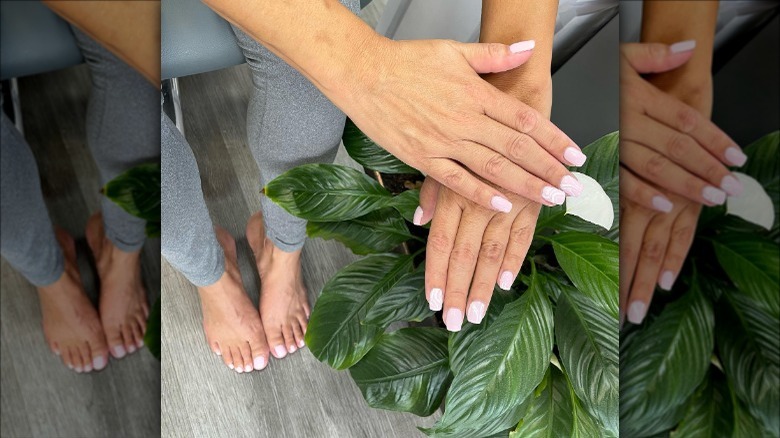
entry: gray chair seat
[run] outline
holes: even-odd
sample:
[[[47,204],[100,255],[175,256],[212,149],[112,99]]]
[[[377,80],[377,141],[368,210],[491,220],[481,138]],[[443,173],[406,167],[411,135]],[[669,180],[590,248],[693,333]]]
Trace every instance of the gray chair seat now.
[[[39,1],[4,1],[0,1],[0,56],[3,60],[0,64],[0,79],[7,79],[52,71],[82,63],[83,59],[69,25]]]

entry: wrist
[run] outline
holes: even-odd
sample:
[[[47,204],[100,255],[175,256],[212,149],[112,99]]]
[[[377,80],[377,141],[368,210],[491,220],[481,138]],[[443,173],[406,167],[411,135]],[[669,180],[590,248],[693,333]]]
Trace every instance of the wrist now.
[[[694,108],[709,118],[711,111],[713,96],[713,84],[711,75],[701,75],[694,80],[689,76],[657,75],[648,79],[654,86]]]
[[[500,90],[514,97],[545,115],[549,117],[552,103],[552,79],[549,70],[541,73],[535,72],[508,72],[507,74],[491,75],[486,76],[484,79]]]

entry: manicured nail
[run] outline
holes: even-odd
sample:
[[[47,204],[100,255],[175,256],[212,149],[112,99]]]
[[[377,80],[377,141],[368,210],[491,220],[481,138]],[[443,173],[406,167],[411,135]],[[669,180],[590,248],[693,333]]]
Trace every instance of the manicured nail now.
[[[463,317],[462,313],[459,309],[455,308],[450,308],[447,312],[444,321],[448,331],[457,332],[461,330],[463,321]]]
[[[71,364],[67,364],[67,367],[72,370],[74,369],[73,365]]]
[[[133,354],[136,350],[136,349],[135,345],[131,344],[130,344],[127,349],[129,353]]]
[[[298,350],[297,349],[295,345],[290,345],[288,348],[289,353],[293,353]]]
[[[106,365],[106,358],[102,356],[94,358],[93,359],[93,366],[95,370],[102,370]]]
[[[743,185],[738,179],[731,175],[727,175],[723,177],[721,184],[721,189],[731,196],[740,196],[743,192]]]
[[[558,189],[551,186],[545,186],[542,191],[542,198],[547,201],[555,205],[560,205],[564,203],[566,195],[564,192]]]
[[[580,167],[584,164],[587,158],[581,151],[579,148],[572,146],[567,148],[564,152],[564,159],[574,166]]]
[[[235,368],[233,364],[232,363],[227,366],[232,370]]]
[[[511,287],[514,281],[514,277],[511,271],[504,271],[501,275],[499,279],[499,287],[503,290],[509,290]]]
[[[735,166],[740,166],[744,165],[747,160],[747,156],[742,152],[741,147],[733,146],[728,148],[725,152],[725,159]]]
[[[215,351],[215,354],[218,356],[222,356],[222,354],[221,349],[220,351],[219,349]]]
[[[671,212],[673,208],[673,203],[669,199],[661,195],[657,195],[652,198],[652,204],[653,208],[657,210],[662,212],[667,213]]]
[[[715,205],[720,205],[724,203],[726,199],[726,193],[714,187],[710,186],[705,186],[702,192],[702,197],[709,202]]]
[[[669,270],[665,270],[661,275],[658,283],[660,288],[667,291],[671,290],[675,280],[675,276],[673,272]]]
[[[74,370],[78,373],[82,373],[83,371],[83,369],[81,365],[76,365],[78,366],[75,366]]]
[[[124,357],[126,354],[125,348],[121,345],[116,345],[118,346],[113,347],[113,352],[115,357],[120,358]]]
[[[138,340],[136,344],[136,347],[140,350],[144,345],[144,341],[142,340]]]
[[[55,354],[55,355],[60,356],[61,356],[61,352],[58,350],[53,350]]]
[[[298,344],[299,348],[303,348],[305,344],[305,341],[303,340],[299,340]]]
[[[696,40],[687,40],[672,44],[669,48],[671,53],[680,53],[689,51],[693,50],[696,46]]]
[[[261,356],[259,357],[254,358],[254,364],[253,364],[255,369],[260,370],[264,369],[266,362],[264,357]]]
[[[91,363],[89,363],[85,365],[84,370],[86,372],[90,372],[94,369],[93,368]]]
[[[638,300],[631,303],[628,313],[628,321],[634,324],[641,324],[645,316],[646,312],[646,304],[643,302]]]
[[[566,175],[561,179],[560,189],[564,191],[567,195],[572,196],[579,196],[582,192],[583,186],[577,179],[570,175]]]
[[[533,40],[524,41],[515,43],[510,46],[510,51],[513,53],[518,53],[526,51],[531,50],[535,47],[535,41]]]
[[[512,210],[512,203],[507,199],[500,196],[494,196],[491,200],[491,206],[496,210],[501,212],[508,213]]]
[[[483,320],[485,313],[485,304],[480,301],[473,301],[469,306],[467,314],[467,318],[470,323],[475,324],[479,324]]]
[[[246,367],[244,368],[245,372],[250,372],[254,370],[253,364],[251,363],[244,366]]]
[[[287,352],[287,351],[283,345],[278,345],[274,348],[275,356],[278,358],[282,358],[286,356]]]
[[[422,220],[423,212],[422,207],[418,206],[415,211],[413,218],[413,224],[419,226],[422,224]]]
[[[432,288],[430,292],[430,297],[429,306],[430,310],[434,311],[438,311],[442,309],[443,299],[443,291],[439,288]]]
[[[235,371],[240,374],[241,373],[243,373],[243,367],[239,365],[235,367]]]

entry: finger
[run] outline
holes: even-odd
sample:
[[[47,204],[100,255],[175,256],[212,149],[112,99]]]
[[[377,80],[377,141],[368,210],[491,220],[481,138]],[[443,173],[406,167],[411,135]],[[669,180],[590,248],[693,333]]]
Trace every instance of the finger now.
[[[620,49],[621,55],[635,71],[642,74],[666,72],[677,68],[689,61],[693,54],[695,47],[695,40],[687,40],[670,45],[659,43],[624,43],[620,45]]]
[[[631,289],[629,294],[627,316],[628,321],[634,324],[642,324],[653,295],[663,260],[665,256],[671,229],[671,220],[668,220],[669,216],[657,216],[653,218],[645,231]]]
[[[680,167],[664,156],[641,144],[627,140],[622,142],[623,146],[621,150],[620,159],[623,164],[636,174],[646,180],[692,201],[710,206],[723,204],[726,199],[726,193]]]
[[[514,217],[510,215],[494,215],[485,229],[474,274],[467,300],[466,315],[468,321],[473,324],[480,324],[484,317],[492,296],[496,283],[496,279],[505,254]]]
[[[677,217],[673,223],[669,242],[658,280],[658,284],[661,289],[667,290],[671,290],[677,277],[684,263],[692,243],[699,215],[701,210],[701,206],[696,204],[689,204]]]
[[[636,205],[628,205],[632,201],[625,200],[621,195],[621,206],[625,206],[621,209],[620,220],[620,233],[619,237],[620,243],[619,264],[620,264],[619,287],[620,321],[622,327],[627,312],[629,295],[633,281],[645,231],[650,221],[655,214],[652,210],[648,210]]]
[[[635,175],[624,167],[620,165],[619,176],[620,195],[648,209],[666,213],[671,212],[674,206],[672,202],[661,192]]]
[[[533,238],[536,222],[542,205],[534,203],[529,203],[518,215],[513,222],[510,231],[508,245],[496,280],[500,288],[504,290],[509,290],[512,286],[522,266]]]
[[[418,226],[428,223],[433,217],[435,210],[436,202],[440,185],[435,179],[428,177],[424,181],[420,191],[420,204],[416,210],[414,216],[413,223]]]
[[[466,303],[479,255],[484,232],[493,214],[485,214],[484,210],[463,212],[450,257],[446,281],[447,287],[443,305],[444,314],[443,319],[447,329],[452,332],[458,332],[462,328]]]
[[[530,40],[508,45],[497,43],[454,43],[463,55],[466,60],[476,73],[496,73],[511,70],[518,67],[526,62],[531,57],[535,42]]]
[[[440,183],[465,198],[487,209],[506,213],[512,210],[512,203],[500,192],[496,189],[478,179],[462,166],[451,160],[447,159],[440,159],[431,166],[429,175],[435,179]]]
[[[457,160],[466,165],[481,177],[493,183],[527,199],[549,206],[560,205],[565,201],[566,193],[531,174],[505,157],[491,149],[475,143],[470,147],[454,151],[454,156]],[[576,183],[581,189],[581,185],[572,177]]]
[[[254,363],[251,350],[248,342],[242,342],[238,347],[241,355],[241,359],[243,364],[243,370],[246,372],[250,372],[254,370],[253,363]]]
[[[475,142],[485,145],[489,145],[492,139],[502,139],[498,149],[492,149],[497,152],[533,175],[552,186],[560,189],[570,196],[578,196],[582,190],[582,185],[569,171],[561,161],[541,146],[532,138],[525,134],[518,133],[504,125],[487,118],[485,129],[480,129],[474,137]]]
[[[425,272],[426,296],[431,310],[436,311],[442,310],[444,292],[447,288],[447,275],[450,256],[456,236],[462,213],[461,206],[446,197],[445,192],[440,190],[436,213],[433,218],[426,246],[426,265]]]
[[[688,135],[675,130],[646,116],[641,116],[625,123],[626,127],[632,127],[626,129],[625,140],[632,140],[654,150],[668,158],[685,170],[699,177],[733,196],[739,196],[743,189],[742,184],[731,173],[723,163],[713,156],[710,152]]]

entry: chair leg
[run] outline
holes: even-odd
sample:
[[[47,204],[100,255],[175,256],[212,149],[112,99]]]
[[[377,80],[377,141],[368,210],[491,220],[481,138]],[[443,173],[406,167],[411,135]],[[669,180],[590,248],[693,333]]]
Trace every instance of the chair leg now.
[[[9,80],[10,86],[10,92],[13,110],[14,125],[20,133],[24,136],[24,131],[22,119],[22,115],[17,78],[12,78]]]

